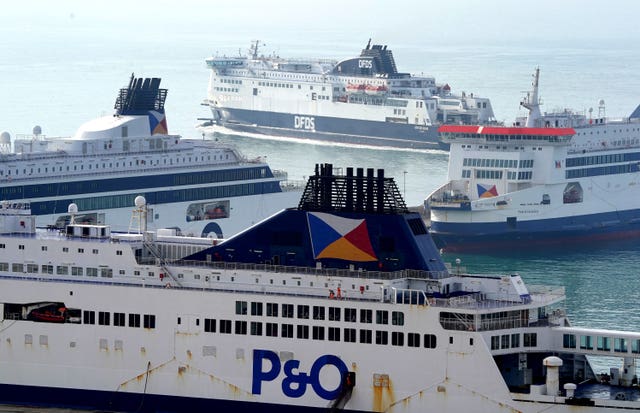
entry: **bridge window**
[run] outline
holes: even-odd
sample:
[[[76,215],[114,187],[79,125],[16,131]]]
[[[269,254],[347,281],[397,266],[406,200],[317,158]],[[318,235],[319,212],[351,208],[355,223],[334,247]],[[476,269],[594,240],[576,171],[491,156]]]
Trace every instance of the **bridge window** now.
[[[591,336],[580,336],[580,349],[588,350],[592,350],[593,348],[593,337]]]
[[[566,348],[576,348],[576,339],[575,335],[571,334],[564,334],[563,337],[563,347]]]
[[[431,334],[425,334],[424,337],[424,348],[428,348],[432,349],[436,348],[437,340],[435,335]]]
[[[608,337],[603,337],[599,336],[598,338],[597,336],[597,350],[604,351],[610,351],[611,349],[610,338]]]
[[[615,338],[614,341],[614,351],[619,352],[627,352],[627,342],[625,338]]]

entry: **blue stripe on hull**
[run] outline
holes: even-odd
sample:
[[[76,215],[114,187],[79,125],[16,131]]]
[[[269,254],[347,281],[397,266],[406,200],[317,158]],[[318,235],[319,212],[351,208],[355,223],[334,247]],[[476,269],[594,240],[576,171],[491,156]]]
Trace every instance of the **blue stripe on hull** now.
[[[511,249],[550,245],[568,242],[586,242],[602,240],[621,239],[636,237],[640,236],[640,209],[543,220],[518,221],[513,228],[506,222],[494,223],[452,223],[431,221],[431,233],[439,248],[443,248],[447,251],[481,251],[492,250],[497,247],[507,247]]]
[[[102,410],[112,412],[161,413],[207,412],[262,413],[298,413],[302,411],[306,413],[325,412],[329,409],[287,405],[214,399],[194,398],[108,391],[84,390],[44,387],[9,385],[0,385],[0,404],[20,405],[47,408],[68,408],[88,410]],[[350,410],[342,410],[346,412],[354,412]]]
[[[221,125],[232,130],[244,132],[264,134],[272,136],[279,136],[376,146],[389,146],[402,148],[423,149],[448,149],[448,145],[440,142],[438,138],[437,127],[388,122],[329,117],[236,109],[214,110],[214,117],[218,118]],[[296,128],[296,116],[307,118],[313,118],[313,129],[310,123],[298,122],[299,128]]]

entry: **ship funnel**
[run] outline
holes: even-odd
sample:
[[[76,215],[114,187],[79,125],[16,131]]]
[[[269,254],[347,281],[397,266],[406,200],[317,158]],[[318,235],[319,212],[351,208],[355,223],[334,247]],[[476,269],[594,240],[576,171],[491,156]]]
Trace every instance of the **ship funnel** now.
[[[543,360],[543,365],[547,367],[546,382],[546,394],[551,396],[555,396],[559,395],[559,368],[563,365],[563,361],[558,357],[554,356],[550,356]]]

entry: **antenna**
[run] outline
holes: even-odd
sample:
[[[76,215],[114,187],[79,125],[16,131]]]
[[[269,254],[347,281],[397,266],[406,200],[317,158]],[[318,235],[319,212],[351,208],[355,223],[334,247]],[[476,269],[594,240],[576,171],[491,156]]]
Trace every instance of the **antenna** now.
[[[140,195],[135,198],[134,203],[136,208],[132,211],[132,215],[129,228],[129,233],[131,233],[133,228],[135,230],[137,225],[137,234],[144,234],[147,229],[147,210],[146,199]]]

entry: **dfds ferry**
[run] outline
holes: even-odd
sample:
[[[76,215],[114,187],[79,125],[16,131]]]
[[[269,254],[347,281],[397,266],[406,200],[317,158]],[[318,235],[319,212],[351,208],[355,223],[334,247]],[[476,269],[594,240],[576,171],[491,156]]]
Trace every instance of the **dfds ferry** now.
[[[216,56],[206,60],[211,73],[206,104],[211,107],[213,118],[210,122],[232,130],[276,136],[365,145],[428,149],[447,147],[438,140],[437,127],[443,123],[486,123],[494,120],[493,111],[489,100],[470,94],[453,95],[448,84],[438,85],[433,77],[417,76],[398,71],[392,51],[385,46],[372,44],[370,40],[359,56],[339,61],[316,59],[284,59],[277,56],[264,56],[259,53],[259,40],[253,43],[248,56]]]
[[[497,127],[458,125],[440,126],[441,139],[450,144],[448,182],[431,194],[426,202],[430,209],[432,230],[437,243],[448,250],[469,250],[539,246],[557,243],[640,236],[640,106],[629,118],[613,119],[605,117],[605,104],[601,100],[597,118],[590,109],[588,115],[568,111],[541,114],[538,99],[539,70],[535,71],[532,90],[521,104],[530,111],[527,119],[518,119],[512,127]]]
[[[286,173],[274,171],[261,159],[247,159],[234,147],[209,140],[185,139],[168,133],[164,107],[167,90],[160,88],[160,78],[136,78],[132,77],[128,87],[120,90],[115,105],[115,114],[90,121],[81,126],[73,137],[45,137],[37,126],[32,136],[19,136],[12,142],[8,133],[3,133],[0,142],[0,199],[15,202],[29,202],[38,225],[62,228],[69,219],[67,208],[70,203],[76,203],[80,214],[76,219],[89,223],[115,222],[120,230],[127,230],[134,198],[142,194],[149,203],[148,225],[155,228],[174,227],[186,234],[205,235],[210,233],[218,237],[234,235],[250,223],[257,222],[282,209],[296,204],[303,186],[286,182]]]
[[[298,207],[287,209],[225,241],[177,236],[173,230],[148,231],[141,224],[139,234],[114,233],[104,224],[77,224],[73,218],[63,231],[37,231],[28,210],[3,203],[0,212],[0,403],[127,412],[371,412],[422,413],[426,412],[625,413],[640,411],[636,364],[640,354],[640,333],[572,327],[563,305],[564,288],[527,285],[519,275],[471,275],[459,268],[452,272],[442,260],[419,214],[408,211],[394,181],[381,170],[346,169],[346,174],[334,174],[330,165],[322,165],[310,179]],[[593,372],[589,358],[604,356],[618,360],[606,374]],[[146,204],[140,196],[135,213],[145,213]]]

